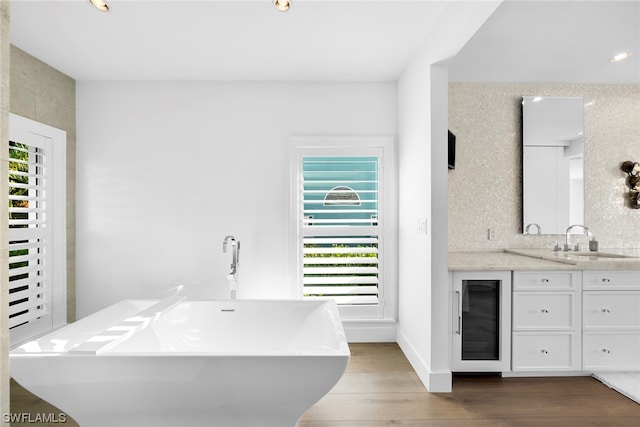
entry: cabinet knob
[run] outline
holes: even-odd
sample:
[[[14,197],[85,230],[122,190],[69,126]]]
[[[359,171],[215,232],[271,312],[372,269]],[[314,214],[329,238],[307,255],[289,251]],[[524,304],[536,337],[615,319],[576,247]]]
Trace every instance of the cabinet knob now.
[[[543,309],[542,308],[541,313],[546,314],[550,313],[549,312],[547,309]]]
[[[542,278],[541,281],[543,283],[549,283],[549,279],[545,278]]]
[[[603,308],[602,311],[602,313],[609,314],[610,312],[610,310],[606,308]]]
[[[548,353],[549,352],[545,349],[543,349],[542,348],[541,353],[547,355]]]
[[[607,354],[607,355],[612,353],[611,352],[611,351],[607,349],[602,349],[602,353]]]
[[[610,283],[610,279],[608,278],[603,278],[601,279],[602,283],[606,283],[606,284]]]

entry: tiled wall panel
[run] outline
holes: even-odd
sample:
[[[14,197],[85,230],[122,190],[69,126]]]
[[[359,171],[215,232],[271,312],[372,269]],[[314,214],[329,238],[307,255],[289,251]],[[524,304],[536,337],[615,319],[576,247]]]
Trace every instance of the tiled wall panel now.
[[[8,226],[8,203],[1,203],[0,208],[0,414],[10,413],[9,394],[9,363],[8,359],[9,345],[8,320],[8,238],[7,234]],[[9,1],[0,1],[0,176],[8,177],[8,126],[9,104],[9,73],[10,53],[9,30]],[[0,192],[8,195],[8,179],[0,179]],[[3,417],[0,421],[0,426],[8,426]]]
[[[67,185],[66,189],[67,195],[67,318],[69,322],[75,321],[75,220],[76,130],[76,117],[75,80],[20,49],[12,45],[11,49],[10,86],[10,108],[11,112],[48,125],[64,130],[67,134]]]
[[[535,236],[522,235],[522,168],[521,97],[526,95],[583,97],[585,105],[585,223],[595,234],[602,248],[638,247],[640,243],[640,210],[628,208],[625,204],[625,174],[620,171],[620,164],[626,160],[640,161],[640,85],[590,85],[515,83],[468,83],[452,82],[449,86],[449,127],[457,136],[456,169],[449,172],[449,251],[475,251],[522,247],[552,247],[555,243],[564,241],[564,236],[557,235]],[[488,228],[495,230],[495,240],[488,240]]]

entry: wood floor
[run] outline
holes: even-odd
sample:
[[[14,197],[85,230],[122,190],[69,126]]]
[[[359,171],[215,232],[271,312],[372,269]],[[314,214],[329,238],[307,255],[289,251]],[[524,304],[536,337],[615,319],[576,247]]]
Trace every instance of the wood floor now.
[[[306,412],[297,427],[416,426],[459,427],[513,426],[548,427],[591,426],[640,427],[640,405],[610,389],[591,377],[512,378],[468,376],[454,376],[453,393],[428,393],[396,344],[351,344],[352,360],[339,384],[326,396]]]
[[[462,376],[454,377],[453,392],[440,394],[428,393],[396,344],[351,344],[352,359],[344,376],[332,391],[303,415],[296,427],[378,427],[382,426],[465,427],[511,426],[536,427],[580,427],[585,426],[640,427],[640,405],[612,390],[591,377],[525,378],[513,378]],[[11,413],[49,413],[58,411],[12,382],[11,389]],[[70,418],[66,423],[46,424],[40,423],[10,424],[15,427],[28,425],[36,427],[77,426]]]

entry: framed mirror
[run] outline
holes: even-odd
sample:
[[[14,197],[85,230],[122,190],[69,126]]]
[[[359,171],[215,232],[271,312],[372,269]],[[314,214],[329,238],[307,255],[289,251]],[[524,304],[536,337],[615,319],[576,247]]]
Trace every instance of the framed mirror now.
[[[523,222],[522,229],[524,234],[564,234],[571,224],[584,224],[584,118],[583,98],[579,97],[556,97],[524,96],[522,100],[523,146]]]

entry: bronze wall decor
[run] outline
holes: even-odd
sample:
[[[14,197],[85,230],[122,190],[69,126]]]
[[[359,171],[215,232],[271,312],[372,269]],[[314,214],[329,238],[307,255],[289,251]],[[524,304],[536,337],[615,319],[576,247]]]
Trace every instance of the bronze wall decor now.
[[[631,161],[624,161],[621,166],[622,171],[628,174],[626,181],[627,186],[630,188],[628,193],[630,200],[630,207],[636,209],[640,209],[640,163]]]

